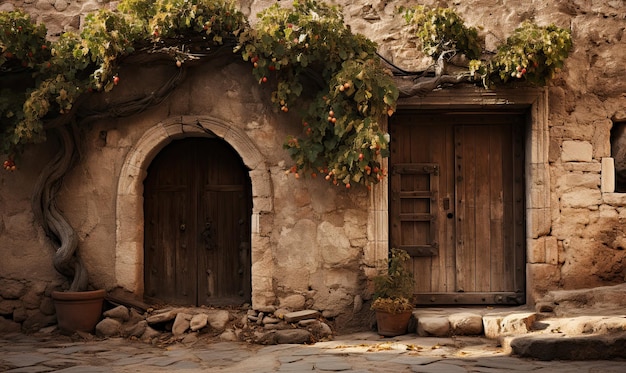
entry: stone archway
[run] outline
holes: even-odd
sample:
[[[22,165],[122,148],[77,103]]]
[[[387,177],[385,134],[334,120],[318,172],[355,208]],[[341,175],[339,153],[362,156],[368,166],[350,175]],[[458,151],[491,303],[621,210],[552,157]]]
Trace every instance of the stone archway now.
[[[143,181],[147,174],[147,169],[156,154],[173,140],[189,137],[220,137],[232,146],[241,157],[249,171],[252,187],[252,235],[251,239],[252,273],[252,304],[271,303],[273,296],[271,285],[271,261],[263,260],[270,249],[268,240],[263,237],[260,230],[261,216],[265,225],[271,220],[273,209],[273,199],[270,172],[262,155],[244,131],[225,121],[209,117],[197,116],[183,116],[170,118],[156,125],[144,133],[126,156],[119,178],[116,202],[116,241],[115,272],[117,285],[142,297],[144,289],[143,276],[144,219],[143,212]]]

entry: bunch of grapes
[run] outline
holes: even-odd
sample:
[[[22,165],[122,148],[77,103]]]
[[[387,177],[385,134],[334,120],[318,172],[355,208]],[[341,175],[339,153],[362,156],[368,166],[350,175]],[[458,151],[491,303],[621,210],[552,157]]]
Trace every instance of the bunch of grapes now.
[[[8,171],[12,171],[11,172],[16,170],[16,166],[14,161],[12,159],[8,159],[3,162],[3,168]]]

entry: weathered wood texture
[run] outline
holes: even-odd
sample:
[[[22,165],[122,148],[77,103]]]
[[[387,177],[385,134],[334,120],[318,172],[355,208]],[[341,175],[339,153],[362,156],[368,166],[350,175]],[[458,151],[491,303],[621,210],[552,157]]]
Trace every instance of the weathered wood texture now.
[[[445,112],[421,114],[415,111],[407,111],[394,117],[390,125],[393,142],[390,160],[391,176],[390,231],[392,247],[404,248],[412,255],[417,303],[440,304],[463,304],[524,303],[524,291],[524,157],[523,153],[525,116],[517,114],[475,113],[456,114]]]
[[[192,139],[174,141],[161,151],[151,164],[145,183],[144,201],[145,219],[145,261],[144,276],[146,296],[175,304],[209,305],[240,304],[250,300],[251,294],[250,268],[251,202],[251,187],[247,172],[240,158],[230,146],[218,139]]]

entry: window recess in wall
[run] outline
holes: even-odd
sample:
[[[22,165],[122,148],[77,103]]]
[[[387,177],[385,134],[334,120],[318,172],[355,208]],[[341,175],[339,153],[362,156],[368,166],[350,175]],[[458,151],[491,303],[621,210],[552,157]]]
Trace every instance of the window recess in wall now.
[[[604,159],[602,173],[603,179],[602,188],[603,192],[607,192],[626,193],[626,121],[614,121],[610,134],[611,154],[611,159]],[[613,171],[614,180],[610,180],[611,171]],[[605,183],[605,181],[612,181],[609,183]],[[610,163],[612,163],[612,168]]]

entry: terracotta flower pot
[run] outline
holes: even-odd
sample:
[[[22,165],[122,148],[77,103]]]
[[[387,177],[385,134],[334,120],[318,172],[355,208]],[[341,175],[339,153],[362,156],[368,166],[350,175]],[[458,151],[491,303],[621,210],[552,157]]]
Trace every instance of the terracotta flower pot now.
[[[55,291],[51,293],[54,303],[57,317],[58,327],[64,333],[71,334],[77,331],[92,332],[101,317],[104,298],[106,293],[105,290],[96,290],[92,291],[69,292]]]
[[[376,310],[376,315],[378,334],[387,337],[391,337],[406,334],[409,322],[412,315],[412,310],[394,314],[384,311]]]

